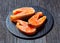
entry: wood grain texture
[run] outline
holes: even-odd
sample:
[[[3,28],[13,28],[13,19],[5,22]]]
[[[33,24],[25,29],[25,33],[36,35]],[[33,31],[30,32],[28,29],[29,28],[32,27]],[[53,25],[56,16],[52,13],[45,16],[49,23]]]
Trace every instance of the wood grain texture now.
[[[1,35],[0,39],[1,39],[0,43],[14,43],[15,41],[15,37],[12,35],[10,35],[12,34],[8,32],[10,31],[8,31],[6,26],[5,23],[6,25],[5,21],[8,14],[9,9],[9,5],[8,7],[9,3],[8,0],[0,0],[0,6],[1,4],[0,9],[0,24],[1,22],[0,27],[0,37]]]
[[[46,36],[43,37],[39,39],[37,39],[36,38],[35,43],[46,43]]]
[[[60,0],[0,0],[0,43],[60,43]],[[52,13],[52,14],[54,18],[54,26],[52,30],[52,31],[49,32],[45,37],[34,40],[25,40],[17,38],[10,33],[7,29],[6,24],[5,26],[5,21],[9,11],[13,11],[11,10],[13,9],[24,6],[29,6],[30,5],[40,6],[46,9],[51,13]]]
[[[60,36],[59,38],[60,34],[60,28],[59,30],[60,22],[59,24],[60,20],[60,15],[59,17],[60,13],[60,4],[59,6],[60,0],[50,0],[49,3],[47,2],[46,1],[46,0],[44,1],[47,3],[45,4],[49,4],[46,6],[47,8],[52,14],[54,18],[54,26],[52,31],[46,36],[47,38],[47,43],[59,43],[60,41]]]

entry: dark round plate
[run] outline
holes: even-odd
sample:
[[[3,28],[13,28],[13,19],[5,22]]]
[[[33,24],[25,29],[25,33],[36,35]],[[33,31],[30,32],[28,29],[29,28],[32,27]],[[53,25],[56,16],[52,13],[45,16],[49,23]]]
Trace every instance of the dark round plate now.
[[[36,12],[38,11],[42,11],[43,12],[46,17],[47,15],[47,20],[44,25],[42,29],[42,30],[39,31],[39,32],[32,36],[28,36],[20,32],[15,26],[15,24],[10,21],[10,15],[13,13],[9,12],[9,14],[6,19],[6,25],[8,30],[15,36],[19,38],[26,39],[33,39],[40,38],[45,35],[52,29],[53,25],[54,22],[53,17],[47,10],[38,6],[30,6],[33,7],[36,11]]]

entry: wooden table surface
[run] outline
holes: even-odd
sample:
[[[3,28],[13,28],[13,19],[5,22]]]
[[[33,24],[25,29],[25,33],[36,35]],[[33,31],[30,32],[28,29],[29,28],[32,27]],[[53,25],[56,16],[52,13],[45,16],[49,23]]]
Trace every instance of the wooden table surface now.
[[[60,43],[60,28],[59,30],[60,26],[60,0],[0,0],[0,43]],[[5,24],[6,18],[7,16],[9,11],[13,11],[11,10],[17,8],[24,6],[30,6],[28,5],[39,6],[40,6],[46,9],[53,15],[54,19],[54,27],[53,28],[48,34],[41,38],[34,40],[26,40],[20,39],[14,36],[7,30],[6,23]]]

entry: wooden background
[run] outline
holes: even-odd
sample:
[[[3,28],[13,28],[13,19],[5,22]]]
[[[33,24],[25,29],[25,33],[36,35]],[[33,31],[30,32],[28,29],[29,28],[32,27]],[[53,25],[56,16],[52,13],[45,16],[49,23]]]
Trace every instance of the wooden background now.
[[[0,43],[60,43],[60,0],[0,0]],[[11,10],[13,9],[24,6],[30,6],[28,5],[40,6],[46,9],[53,15],[54,19],[54,26],[52,30],[53,31],[51,31],[45,36],[41,38],[34,40],[25,40],[17,38],[10,33],[7,29],[6,25],[4,24],[6,24],[5,21],[9,11],[13,11]]]

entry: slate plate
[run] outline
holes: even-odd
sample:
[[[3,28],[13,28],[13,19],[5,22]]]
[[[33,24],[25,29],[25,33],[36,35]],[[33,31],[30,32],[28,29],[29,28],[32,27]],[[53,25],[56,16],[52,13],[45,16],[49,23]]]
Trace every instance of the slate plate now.
[[[6,19],[6,24],[7,28],[10,32],[11,33],[15,36],[19,38],[26,39],[35,39],[40,38],[47,34],[49,31],[50,33],[50,31],[52,28],[54,23],[53,16],[45,9],[38,6],[29,6],[32,7],[37,11],[35,12],[42,11],[43,12],[46,17],[47,15],[47,19],[44,25],[45,26],[42,26],[41,30],[39,30],[36,34],[32,36],[28,36],[20,32],[15,26],[15,24],[10,21],[10,15],[13,13],[9,12],[9,14]]]

